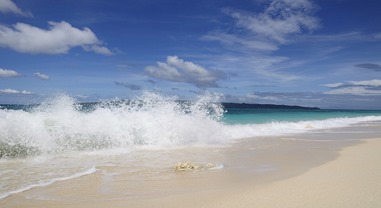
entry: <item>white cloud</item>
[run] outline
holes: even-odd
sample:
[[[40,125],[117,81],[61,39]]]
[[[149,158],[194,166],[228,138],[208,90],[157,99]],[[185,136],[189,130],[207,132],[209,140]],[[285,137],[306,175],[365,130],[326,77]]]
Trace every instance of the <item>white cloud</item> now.
[[[373,79],[373,80],[357,81],[351,81],[350,83],[354,85],[363,85],[368,86],[377,87],[381,86],[381,80]]]
[[[113,53],[107,48],[103,46],[97,45],[84,45],[83,48],[85,51],[90,51],[94,52],[98,54],[107,55],[105,56],[113,55]]]
[[[324,84],[323,86],[331,88],[335,88],[345,85],[342,83],[333,83],[331,84]]]
[[[360,41],[369,40],[373,39],[369,36],[357,31],[352,31],[348,32],[335,34],[321,35],[312,35],[314,36],[309,35],[303,38],[307,41],[324,42],[336,42],[355,41]]]
[[[43,80],[49,80],[50,78],[48,75],[40,73],[41,72],[37,72],[33,74],[35,75],[35,76]]]
[[[242,48],[246,48],[261,51],[275,51],[279,49],[280,48],[276,45],[272,43],[258,40],[254,40],[250,38],[237,37],[236,35],[229,34],[221,32],[220,33],[216,32],[203,36],[201,39],[203,40],[212,41],[218,41],[225,45],[229,47],[237,47],[240,51]]]
[[[5,13],[12,13],[23,16],[32,16],[32,14],[21,10],[15,3],[10,0],[0,0],[0,12]]]
[[[288,73],[283,69],[285,69],[297,66],[288,60],[290,59],[286,57],[276,56],[272,56],[256,54],[225,54],[227,55],[213,56],[208,57],[208,62],[215,66],[219,69],[223,69],[225,71],[230,71],[235,74],[242,77],[243,76],[256,76],[252,78],[265,79],[269,81],[273,81],[274,79],[285,82],[297,80],[302,78],[302,76]]]
[[[157,78],[177,82],[183,82],[193,84],[199,88],[214,87],[218,87],[216,81],[227,78],[223,72],[219,71],[208,70],[201,66],[193,63],[185,61],[181,59],[176,56],[168,56],[166,62],[166,63],[161,62],[157,62],[157,66],[149,66],[145,68],[145,72],[150,76]]]
[[[368,89],[367,87],[361,86],[347,86],[349,87],[345,87],[331,90],[325,93],[326,94],[336,95],[341,94],[346,94],[362,96],[373,95],[381,95],[381,90]]]
[[[246,49],[250,49],[256,51],[275,51],[279,49],[279,45],[286,44],[292,39],[290,35],[305,33],[319,28],[319,20],[315,17],[311,15],[315,9],[315,5],[309,0],[273,0],[265,2],[270,2],[262,13],[254,13],[229,9],[223,9],[224,12],[236,20],[234,27],[237,29],[233,30],[229,27],[229,32],[214,31],[202,37],[201,40],[218,41],[225,45],[230,49],[232,46],[239,51]]]
[[[346,83],[341,83],[327,84],[323,86],[329,87],[332,89],[331,90],[327,92],[324,93],[327,94],[336,94],[334,95],[342,94],[346,94],[362,96],[373,95],[381,95],[381,80],[375,79],[373,80],[354,81],[350,81]]]
[[[269,95],[263,95],[265,93],[262,93],[262,95],[260,95],[257,94],[253,92],[254,93],[249,93],[246,95],[246,99],[244,100],[248,99],[246,100],[251,100],[255,102],[256,101],[276,101],[280,100],[280,98],[275,96]]]
[[[0,68],[0,77],[16,77],[21,75],[17,72],[13,70],[9,70]]]
[[[311,1],[307,0],[273,0],[263,12],[259,14],[253,14],[230,10],[225,10],[225,12],[237,20],[237,26],[249,30],[260,38],[278,42],[278,43],[282,44],[286,43],[289,35],[294,34],[301,33],[305,31],[311,31],[317,29],[319,26],[319,20],[311,15],[315,7]]]
[[[81,46],[87,51],[91,51],[99,54],[108,55],[112,55],[112,52],[103,46],[101,42],[92,31],[88,28],[79,29],[74,27],[65,21],[60,22],[49,22],[49,29],[47,30],[36,27],[23,23],[17,23],[11,28],[6,26],[0,25],[0,47],[7,47],[19,52],[37,54],[66,54],[71,48]]]
[[[33,93],[25,90],[21,91],[20,91],[12,89],[3,89],[5,90],[0,90],[0,93],[9,94],[24,94],[26,95],[31,94]]]

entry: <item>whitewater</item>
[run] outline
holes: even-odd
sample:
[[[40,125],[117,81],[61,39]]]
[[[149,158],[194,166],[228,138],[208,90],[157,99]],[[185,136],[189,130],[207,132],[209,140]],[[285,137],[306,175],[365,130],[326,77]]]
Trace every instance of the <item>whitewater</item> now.
[[[290,121],[286,119],[271,119],[264,122],[249,122],[247,117],[256,117],[256,113],[244,111],[234,115],[221,105],[219,96],[214,94],[208,94],[200,96],[193,101],[180,101],[175,97],[166,96],[150,92],[146,92],[131,100],[114,99],[97,103],[88,103],[80,104],[73,98],[67,95],[59,95],[51,98],[40,104],[18,109],[2,106],[0,112],[0,199],[34,188],[49,185],[56,182],[68,180],[99,172],[104,166],[121,167],[127,167],[129,173],[143,171],[148,167],[157,171],[168,171],[157,164],[166,160],[165,153],[167,151],[190,148],[216,149],[225,147],[246,138],[261,139],[270,136],[283,136],[343,127],[381,121],[381,112],[348,112],[337,117],[336,111],[325,112],[294,112],[284,111],[285,115],[301,115],[300,118]],[[314,115],[323,113],[331,115],[322,118],[308,117],[310,113]],[[279,115],[281,111],[276,114],[266,114],[266,116]],[[101,174],[121,174],[103,172]],[[221,161],[211,161],[217,164]]]

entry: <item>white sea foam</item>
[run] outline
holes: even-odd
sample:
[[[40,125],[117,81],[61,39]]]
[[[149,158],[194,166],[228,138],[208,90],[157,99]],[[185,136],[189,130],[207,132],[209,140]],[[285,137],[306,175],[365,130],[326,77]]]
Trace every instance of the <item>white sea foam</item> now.
[[[224,168],[224,165],[222,164],[219,164],[215,165],[215,166],[208,169],[209,170],[219,170]]]
[[[243,138],[265,136],[280,136],[285,135],[296,134],[325,129],[340,128],[364,122],[377,121],[381,121],[381,116],[365,116],[361,117],[347,118],[348,117],[340,118],[334,118],[322,120],[317,120],[294,122],[273,122],[261,124],[234,125],[228,128],[227,132],[228,131],[232,137],[236,139]]]
[[[64,181],[73,179],[88,175],[96,173],[96,168],[94,167],[91,168],[83,172],[77,173],[66,177],[54,178],[50,179],[50,180],[39,183],[33,184],[28,185],[19,189],[15,190],[0,194],[0,200],[10,196],[14,194],[20,193],[34,188],[39,187],[47,186],[60,181]]]
[[[0,142],[13,145],[17,144],[34,147],[45,153],[79,150],[86,150],[122,148],[127,148],[137,146],[146,146],[163,147],[201,143],[199,144],[217,143],[226,137],[222,131],[223,125],[217,121],[223,113],[223,109],[214,96],[205,96],[189,104],[177,102],[174,98],[151,93],[146,93],[140,97],[128,102],[118,100],[116,101],[104,102],[95,106],[90,110],[80,110],[81,106],[75,104],[75,100],[68,96],[63,95],[49,101],[29,112],[24,111],[0,110]]]

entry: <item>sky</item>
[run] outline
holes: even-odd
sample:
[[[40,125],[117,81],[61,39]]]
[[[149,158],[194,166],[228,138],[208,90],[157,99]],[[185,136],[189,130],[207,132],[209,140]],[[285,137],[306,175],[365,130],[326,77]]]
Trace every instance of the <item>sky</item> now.
[[[193,99],[203,93],[218,93],[224,102],[280,104],[342,109],[381,109],[381,21],[381,0],[189,0],[62,0],[58,1],[40,0],[0,0],[0,104],[25,104],[38,102],[61,93],[69,95],[81,102],[132,98],[146,91],[152,91],[182,99]]]

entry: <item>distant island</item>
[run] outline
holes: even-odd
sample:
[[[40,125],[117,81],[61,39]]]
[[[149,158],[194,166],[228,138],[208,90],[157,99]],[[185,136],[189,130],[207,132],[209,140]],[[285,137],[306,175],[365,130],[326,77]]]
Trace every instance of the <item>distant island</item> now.
[[[234,108],[261,109],[285,109],[306,110],[319,110],[321,109],[317,107],[313,107],[293,106],[287,105],[265,104],[259,104],[237,103],[228,103],[222,102],[223,107],[228,108]],[[0,104],[0,109],[24,110],[30,110],[37,106],[41,105],[39,104],[24,104],[26,105],[20,104]],[[82,103],[77,103],[80,105],[76,107],[79,107],[84,109],[87,111],[96,107],[96,105],[100,104],[102,102],[84,102]],[[122,103],[126,103],[128,104],[132,101],[128,100],[123,100],[119,101],[115,101],[114,104]],[[185,103],[189,103],[189,101],[186,101],[180,100],[176,102]]]
[[[316,107],[309,107],[295,106],[285,105],[267,104],[256,104],[238,103],[222,103],[222,105],[226,108],[244,108],[263,109],[296,109],[303,110],[301,109],[310,110],[320,110],[320,108]]]

